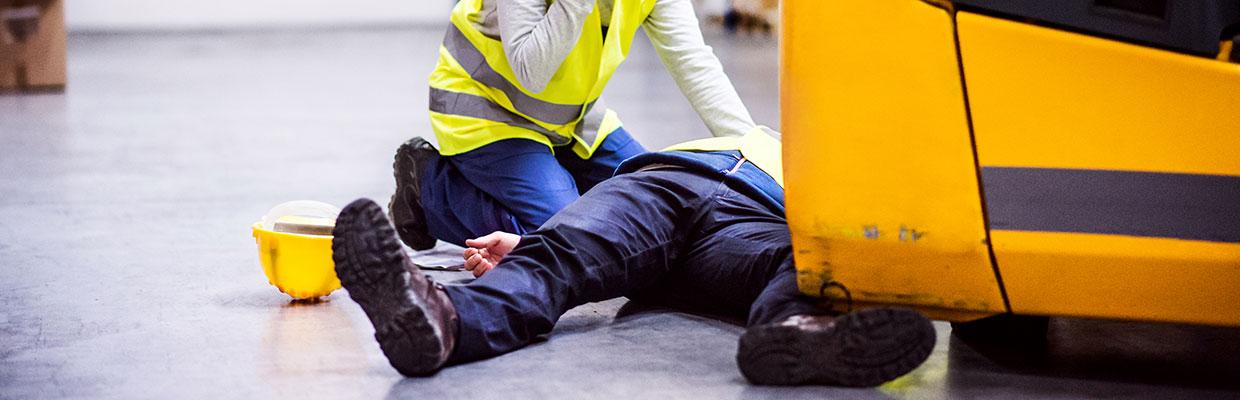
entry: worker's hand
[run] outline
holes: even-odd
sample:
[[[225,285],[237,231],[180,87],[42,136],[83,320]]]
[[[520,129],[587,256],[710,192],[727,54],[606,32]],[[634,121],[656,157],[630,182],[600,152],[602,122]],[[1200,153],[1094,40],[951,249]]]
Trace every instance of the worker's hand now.
[[[493,268],[520,242],[520,236],[509,233],[497,231],[475,239],[469,239],[464,243],[469,247],[465,249],[463,256],[465,260],[464,268],[473,273],[475,277],[480,277]]]

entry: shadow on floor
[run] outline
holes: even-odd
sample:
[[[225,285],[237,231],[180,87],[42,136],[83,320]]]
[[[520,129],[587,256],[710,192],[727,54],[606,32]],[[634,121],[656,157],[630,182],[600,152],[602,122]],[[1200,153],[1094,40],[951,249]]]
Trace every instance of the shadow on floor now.
[[[1089,394],[1100,387],[1115,387],[1097,384],[1102,382],[1208,390],[1240,390],[1240,329],[1207,326],[1065,318],[1052,318],[1045,343],[1018,345],[989,343],[952,336],[948,351],[949,369],[947,384],[955,394],[993,389],[997,386],[1011,392],[1049,396]],[[1047,378],[1062,384],[1049,384],[1045,379],[1028,379],[1033,376]],[[1152,394],[1147,392],[1133,392],[1138,396]],[[1096,392],[1100,395],[1115,392]]]

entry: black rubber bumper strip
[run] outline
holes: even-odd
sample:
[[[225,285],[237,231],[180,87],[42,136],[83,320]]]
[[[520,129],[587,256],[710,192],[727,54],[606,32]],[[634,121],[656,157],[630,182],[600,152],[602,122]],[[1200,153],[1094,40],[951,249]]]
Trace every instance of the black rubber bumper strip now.
[[[1041,168],[983,167],[982,175],[991,230],[1088,233],[1166,238],[1231,243],[1240,243],[1240,176],[1211,175],[1099,170]]]

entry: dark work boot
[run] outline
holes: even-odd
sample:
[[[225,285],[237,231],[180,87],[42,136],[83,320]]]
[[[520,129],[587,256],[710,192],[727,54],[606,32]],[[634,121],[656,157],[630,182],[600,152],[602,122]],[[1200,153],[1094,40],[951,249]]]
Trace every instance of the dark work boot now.
[[[415,250],[426,250],[435,246],[436,240],[429,232],[426,218],[421,199],[420,184],[421,174],[438,155],[438,151],[431,144],[421,137],[414,137],[400,146],[396,153],[393,165],[396,188],[389,204],[389,212],[401,240]]]
[[[878,308],[861,310],[837,317],[821,316],[793,316],[783,321],[749,328],[740,338],[737,362],[742,373],[751,383],[765,385],[792,385],[813,384],[858,387],[876,386],[901,376],[916,368],[926,360],[934,347],[936,334],[931,322],[919,313],[910,309]]]
[[[352,299],[359,304],[375,328],[375,337],[392,366],[402,374],[408,376],[423,376],[433,374],[445,363],[454,348],[459,317],[450,299],[439,284],[419,272],[409,259],[379,205],[367,199],[359,199],[345,207],[339,215],[333,233],[332,251],[337,275]]]

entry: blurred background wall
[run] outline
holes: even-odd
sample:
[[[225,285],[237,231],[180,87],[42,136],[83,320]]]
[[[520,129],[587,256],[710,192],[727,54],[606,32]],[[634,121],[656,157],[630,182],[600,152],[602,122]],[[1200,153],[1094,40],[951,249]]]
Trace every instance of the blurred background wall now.
[[[305,28],[324,27],[400,26],[422,24],[443,24],[454,1],[448,0],[211,0],[75,0],[66,2],[66,20],[68,31],[161,31]]]
[[[190,0],[75,0],[65,2],[67,30],[79,32],[173,31],[274,30],[295,28],[388,27],[445,24],[447,16],[455,0],[214,0],[210,1]],[[748,22],[759,22],[769,26],[777,23],[776,0],[694,0],[697,9],[704,17],[717,19],[722,22],[732,9],[742,14],[740,21],[729,19],[726,24],[730,27]]]

